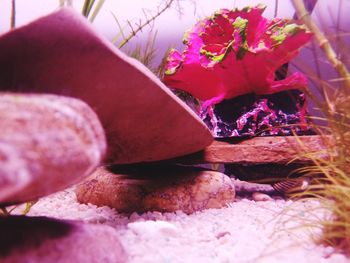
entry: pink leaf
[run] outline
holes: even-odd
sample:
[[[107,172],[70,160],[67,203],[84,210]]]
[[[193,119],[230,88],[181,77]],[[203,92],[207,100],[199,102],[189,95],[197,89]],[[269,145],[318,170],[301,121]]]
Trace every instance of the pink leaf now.
[[[259,5],[254,7],[231,10],[224,9],[217,12],[211,17],[198,22],[193,28],[185,34],[184,44],[187,46],[182,54],[177,51],[172,51],[167,60],[166,72],[163,81],[170,87],[186,91],[201,100],[206,101],[206,105],[213,105],[223,100],[254,92],[258,94],[270,94],[290,89],[304,88],[307,84],[306,78],[300,73],[295,73],[283,80],[278,81],[274,80],[275,71],[288,62],[298,54],[299,48],[306,44],[311,38],[311,33],[307,31],[305,27],[289,20],[276,18],[271,20],[262,17],[265,6]]]

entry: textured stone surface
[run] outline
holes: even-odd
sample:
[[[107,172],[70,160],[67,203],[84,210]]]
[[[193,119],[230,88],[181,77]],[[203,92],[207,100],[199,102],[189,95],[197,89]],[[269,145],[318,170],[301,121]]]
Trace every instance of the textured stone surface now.
[[[64,263],[77,262],[91,263],[95,262],[122,263],[127,261],[127,255],[114,229],[105,225],[93,225],[80,223],[72,221],[67,221],[51,219],[44,217],[8,216],[10,217],[0,217],[0,261],[3,263],[28,263],[35,262],[39,263],[58,262]]]
[[[205,124],[182,102],[165,87],[155,75],[139,62],[128,57],[120,51],[107,40],[95,32],[89,22],[79,14],[69,9],[61,9],[51,15],[41,18],[25,26],[15,29],[0,37],[0,90],[60,94],[80,98],[86,102],[95,110],[101,121],[106,132],[108,144],[107,163],[132,163],[158,160],[180,156],[198,151],[211,143],[213,139]]]
[[[211,208],[219,208],[224,206],[228,203],[233,202],[235,197],[235,191],[234,186],[230,178],[221,173],[212,171],[207,171],[200,169],[165,166],[160,166],[156,167],[120,168],[115,168],[114,172],[101,168],[96,171],[91,177],[77,188],[77,197],[79,202],[84,203],[90,203],[100,206],[106,205],[117,209],[118,211],[130,213],[135,211],[139,212],[152,211],[171,212],[179,210],[189,214],[201,210]]]
[[[235,194],[233,185],[229,177],[219,172],[208,171],[204,171],[197,174],[188,175],[188,178],[181,178],[181,181],[177,182],[172,182],[172,184],[163,186],[151,192],[144,197],[143,202],[145,210],[150,211],[175,211],[180,210],[188,214],[205,209],[212,208],[221,208],[234,201]]]
[[[214,137],[218,138],[262,136],[289,136],[294,134],[301,135],[310,135],[315,134],[309,125],[306,118],[307,112],[307,106],[305,94],[298,90],[293,90],[289,91],[285,91],[269,95],[262,95],[248,94],[224,101],[201,112],[201,116],[203,120],[211,130]]]
[[[33,200],[64,188],[78,182],[91,173],[100,163],[106,151],[106,143],[103,129],[96,115],[86,103],[76,99],[53,95],[37,95],[0,93],[0,121],[1,125],[0,146],[0,204],[10,204]]]
[[[199,163],[221,163],[256,164],[261,164],[278,163],[283,164],[287,163],[304,152],[319,152],[325,150],[324,144],[324,140],[330,141],[330,137],[323,137],[315,135],[310,136],[298,136],[300,137],[288,136],[259,137],[243,140],[215,141],[201,152],[172,160],[168,162],[186,163],[190,164]],[[298,160],[300,163],[308,160],[304,158],[299,158]]]
[[[147,191],[144,187],[149,187],[148,180],[131,176],[124,174],[117,174],[102,168],[98,168],[86,181],[79,185],[76,192],[78,201],[82,203],[91,203],[98,206],[108,206],[116,209],[120,212],[126,212],[126,213],[143,210],[142,203],[142,199]]]

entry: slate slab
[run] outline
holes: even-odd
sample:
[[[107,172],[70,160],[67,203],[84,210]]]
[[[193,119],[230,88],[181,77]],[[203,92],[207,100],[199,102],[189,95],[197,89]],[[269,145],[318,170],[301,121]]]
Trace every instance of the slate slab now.
[[[305,162],[309,160],[299,155],[305,151],[318,153],[324,156],[325,142],[330,140],[331,138],[317,135],[311,135],[309,136],[277,136],[255,137],[247,139],[221,141],[217,140],[198,153],[170,160],[167,162],[172,163],[192,164],[211,163],[238,164],[252,165],[265,164],[286,164],[299,156],[298,162]]]

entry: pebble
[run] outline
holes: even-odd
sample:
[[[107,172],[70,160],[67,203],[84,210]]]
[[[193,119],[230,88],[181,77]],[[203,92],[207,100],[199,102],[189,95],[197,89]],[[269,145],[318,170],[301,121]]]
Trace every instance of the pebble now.
[[[263,201],[272,201],[275,200],[268,195],[263,193],[258,192],[254,192],[252,195],[253,200],[258,202]]]

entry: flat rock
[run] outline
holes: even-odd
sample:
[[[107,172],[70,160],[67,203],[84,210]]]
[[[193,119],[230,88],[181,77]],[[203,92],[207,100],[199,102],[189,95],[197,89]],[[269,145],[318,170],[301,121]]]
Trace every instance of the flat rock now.
[[[208,171],[191,167],[165,166],[141,166],[137,167],[118,167],[111,170],[103,168],[99,168],[89,179],[78,186],[76,193],[78,201],[82,203],[90,203],[100,206],[108,206],[116,209],[120,212],[130,213],[135,212],[157,211],[164,212],[172,212],[180,210],[188,214],[205,209],[214,208],[220,208],[235,200],[235,192],[234,185],[229,177],[219,172],[212,171]]]
[[[15,263],[19,262],[23,263],[36,262],[40,263],[57,262],[64,263],[77,262],[92,263],[96,262],[119,263],[123,263],[127,261],[127,255],[115,231],[112,227],[104,225],[93,225],[80,223],[72,221],[67,221],[52,219],[44,217],[9,216],[7,217],[0,217],[0,261],[3,263]]]
[[[6,205],[30,201],[65,188],[80,181],[91,173],[101,162],[106,151],[106,142],[103,129],[96,115],[86,103],[76,99],[53,95],[36,95],[0,93],[0,121],[1,125],[0,146],[0,205]]]
[[[56,12],[0,36],[0,90],[12,91],[61,94],[82,99],[86,102],[95,110],[101,121],[106,132],[108,144],[107,163],[128,163],[145,162],[172,158],[199,151],[212,142],[212,135],[203,122],[181,101],[166,88],[157,77],[139,62],[126,56],[102,36],[95,32],[89,22],[82,16],[71,9],[61,9]]]
[[[188,164],[211,163],[238,164],[252,165],[273,163],[274,164],[285,164],[299,157],[296,161],[302,163],[310,160],[301,156],[300,153],[311,152],[320,153],[325,150],[325,141],[329,141],[331,138],[315,135],[308,136],[280,136],[258,137],[242,140],[216,141],[198,153],[178,158],[168,161],[170,162]]]

